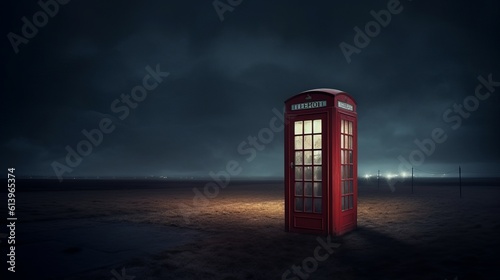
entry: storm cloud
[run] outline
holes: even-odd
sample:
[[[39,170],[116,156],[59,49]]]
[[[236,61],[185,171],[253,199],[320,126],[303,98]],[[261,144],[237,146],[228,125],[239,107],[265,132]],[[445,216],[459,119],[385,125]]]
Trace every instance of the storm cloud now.
[[[91,0],[58,4],[58,12],[26,43],[19,43],[17,54],[8,34],[23,36],[23,16],[31,21],[41,7],[36,1],[8,1],[2,10],[2,30],[4,35],[2,56],[3,68],[0,148],[3,168],[14,167],[22,175],[55,176],[52,164],[56,161],[64,164],[68,146],[75,148],[85,136],[80,131],[96,129],[103,118],[110,119],[115,127],[67,176],[207,176],[210,171],[223,170],[230,159],[242,164],[242,176],[283,177],[283,132],[276,132],[272,141],[250,161],[238,151],[238,146],[267,126],[276,115],[273,109],[283,111],[284,100],[302,91],[314,88],[337,88],[350,93],[358,103],[359,129],[359,175],[379,171],[398,172],[399,155],[408,159],[413,151],[419,148],[414,140],[432,139],[432,131],[438,127],[446,133],[446,141],[438,143],[419,168],[423,170],[449,170],[461,165],[472,174],[497,175],[500,170],[499,101],[500,86],[476,105],[467,100],[481,83],[478,77],[500,81],[499,56],[500,42],[498,38],[500,2],[494,1],[400,1],[400,13],[392,15],[389,23],[348,61],[339,46],[343,42],[355,46],[356,26],[363,30],[374,18],[371,12],[386,9],[391,1],[244,1],[225,13],[222,22],[211,1],[112,1],[104,2]],[[141,84],[148,73],[146,66],[171,73],[123,118],[110,107],[114,101]],[[454,103],[473,109],[466,118],[455,111]]]

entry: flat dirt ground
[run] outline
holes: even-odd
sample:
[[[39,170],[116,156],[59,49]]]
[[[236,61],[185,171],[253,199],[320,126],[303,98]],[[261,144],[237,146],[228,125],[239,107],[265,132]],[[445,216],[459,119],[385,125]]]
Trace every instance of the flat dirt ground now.
[[[193,206],[194,188],[203,191],[204,182],[176,183],[165,183],[165,188],[112,190],[36,191],[19,193],[17,200],[19,213],[17,275],[27,275],[34,279],[326,279],[500,279],[500,187],[463,187],[463,197],[459,199],[458,188],[452,186],[416,187],[413,195],[408,188],[397,188],[394,193],[386,186],[380,188],[360,186],[358,204],[358,229],[341,237],[320,237],[323,241],[338,244],[331,252],[321,249],[322,259],[314,261],[316,248],[321,244],[317,236],[284,232],[283,183],[232,183],[209,200],[197,200],[197,206]]]

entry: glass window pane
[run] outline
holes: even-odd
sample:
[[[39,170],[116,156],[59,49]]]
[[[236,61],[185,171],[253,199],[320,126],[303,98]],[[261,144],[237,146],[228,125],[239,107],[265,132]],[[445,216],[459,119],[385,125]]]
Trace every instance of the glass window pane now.
[[[322,183],[318,182],[315,182],[313,185],[314,192],[314,196],[317,197],[322,197]]]
[[[353,168],[354,170],[353,165],[348,165],[349,175],[348,173],[349,177],[349,178],[353,178]]]
[[[353,182],[351,179],[349,182],[349,192],[352,193],[353,193]]]
[[[304,211],[303,210],[303,198],[295,198],[295,211],[300,212]]]
[[[314,151],[314,164],[322,164],[322,154],[321,150],[317,151]]]
[[[321,133],[322,129],[322,120],[320,119],[318,119],[313,121],[313,133]]]
[[[302,165],[303,163],[303,152],[301,151],[296,151],[295,154],[295,164],[298,165]]]
[[[294,134],[297,135],[303,134],[303,126],[302,121],[295,121],[294,130]]]
[[[341,209],[344,210],[345,210],[345,197],[341,197]]]
[[[313,176],[312,167],[310,166],[305,166],[304,169],[304,180],[309,181],[311,181]]]
[[[321,198],[317,198],[315,199],[314,200],[314,212],[317,213],[322,213],[322,200]]]
[[[295,195],[298,196],[302,196],[303,194],[303,183],[301,182],[295,182]]]
[[[348,153],[349,155],[349,163],[351,163],[352,165],[353,161],[353,151],[351,150],[350,149]]]
[[[346,167],[345,165],[341,165],[341,179],[346,179]]]
[[[305,135],[304,138],[304,149],[312,149],[312,135]]]
[[[300,167],[295,167],[295,180],[299,181],[303,179],[303,167],[299,166]]]
[[[321,149],[322,145],[322,135],[320,134],[316,135],[313,135],[313,148],[316,149]]]
[[[295,150],[298,150],[303,149],[303,141],[302,136],[295,136]]]
[[[305,198],[304,201],[305,206],[304,208],[304,212],[312,212],[312,198]]]
[[[304,185],[304,195],[307,196],[312,196],[312,183],[310,182],[305,182]]]
[[[345,151],[343,150],[341,150],[341,164],[345,164]]]
[[[344,141],[344,135],[342,135],[340,136],[341,140],[341,148],[344,149],[345,148]]]
[[[349,134],[352,135],[353,133],[353,122],[349,122]]]
[[[343,120],[341,120],[341,133],[345,133],[345,128],[344,130],[345,125],[345,121]]]
[[[304,134],[308,134],[312,133],[312,120],[308,120],[304,121]]]
[[[312,160],[313,162],[312,155],[312,151],[305,151],[304,154],[304,164],[307,165],[312,165]]]
[[[322,167],[320,166],[314,166],[314,172],[313,177],[315,181],[322,181]]]

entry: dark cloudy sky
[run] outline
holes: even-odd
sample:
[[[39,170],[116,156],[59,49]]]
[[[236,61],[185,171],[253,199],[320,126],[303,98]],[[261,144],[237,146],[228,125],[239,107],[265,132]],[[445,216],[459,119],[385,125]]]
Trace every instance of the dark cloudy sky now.
[[[55,176],[53,162],[65,164],[66,146],[74,148],[86,137],[80,131],[96,129],[102,119],[110,119],[115,130],[103,136],[102,143],[64,176],[143,176],[207,176],[209,172],[223,170],[228,161],[235,160],[241,164],[243,176],[283,176],[283,132],[276,133],[273,140],[249,162],[237,150],[238,145],[269,125],[275,107],[282,111],[284,99],[305,90],[324,87],[340,89],[350,93],[358,102],[359,126],[359,173],[398,172],[399,156],[406,158],[417,148],[413,140],[429,138],[434,128],[441,128],[448,137],[416,168],[426,171],[446,171],[462,165],[465,171],[499,175],[500,165],[499,100],[500,86],[482,101],[473,96],[480,76],[500,82],[500,1],[401,1],[398,14],[393,14],[390,22],[358,53],[351,55],[349,64],[338,45],[343,42],[354,45],[355,26],[362,28],[374,18],[369,11],[385,9],[390,1],[243,1],[220,19],[211,1],[72,1],[59,7],[35,35],[17,42],[18,53],[13,49],[11,32],[22,37],[23,16],[32,22],[34,14],[42,9],[36,1],[7,1],[2,8],[2,83],[0,152],[2,168],[16,167],[18,174]],[[111,110],[112,102],[142,83],[148,67],[171,73],[126,116]],[[463,104],[465,99],[475,109],[465,118],[452,111],[447,122],[442,116],[456,104]],[[480,92],[485,95],[488,91],[484,86]],[[38,22],[45,20],[39,12]]]

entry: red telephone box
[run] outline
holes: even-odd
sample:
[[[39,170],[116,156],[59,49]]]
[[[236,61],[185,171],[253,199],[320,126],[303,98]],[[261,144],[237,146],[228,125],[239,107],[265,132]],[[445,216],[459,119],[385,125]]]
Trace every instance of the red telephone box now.
[[[357,228],[357,123],[356,103],[350,95],[342,91],[333,89],[316,89],[306,91],[292,97],[285,101],[285,221],[286,231],[305,233],[340,235]]]

